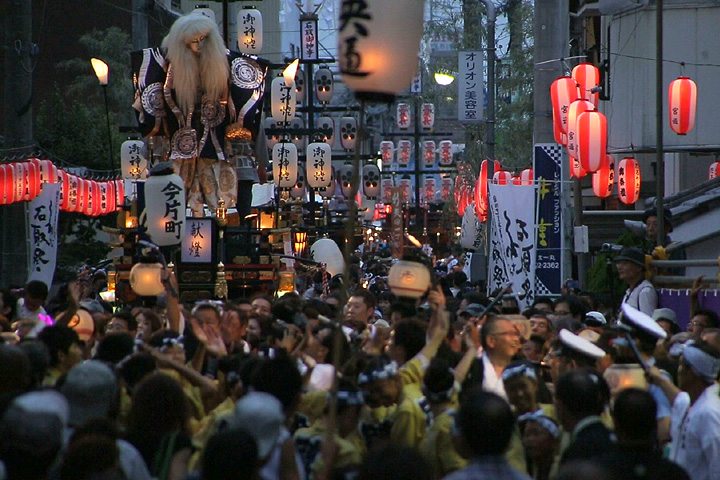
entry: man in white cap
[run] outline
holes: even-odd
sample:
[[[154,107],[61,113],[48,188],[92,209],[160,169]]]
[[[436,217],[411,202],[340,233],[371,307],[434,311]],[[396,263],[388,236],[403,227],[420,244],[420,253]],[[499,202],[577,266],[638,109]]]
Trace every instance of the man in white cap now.
[[[588,368],[592,370],[597,370],[596,362],[606,356],[606,352],[590,341],[573,333],[563,328],[559,333],[557,343],[559,348],[550,351],[546,357],[545,362],[550,364],[551,368],[551,375],[554,385],[557,385],[558,379],[568,372],[581,368]]]
[[[707,480],[716,479],[720,468],[720,395],[720,387],[717,382],[720,372],[720,351],[716,342],[712,344],[701,342],[686,344],[680,359],[678,374],[678,388],[674,385],[654,367],[649,368],[648,376],[651,381],[660,386],[672,404],[671,417],[671,434],[672,438],[670,459],[685,469],[693,480]]]

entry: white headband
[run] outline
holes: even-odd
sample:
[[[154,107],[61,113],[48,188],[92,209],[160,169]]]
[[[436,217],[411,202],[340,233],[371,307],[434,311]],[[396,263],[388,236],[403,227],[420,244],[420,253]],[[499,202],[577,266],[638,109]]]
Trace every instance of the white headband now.
[[[518,418],[518,422],[522,423],[529,421],[533,421],[538,423],[550,433],[554,438],[558,438],[560,434],[559,426],[549,417],[545,415],[541,409],[534,412],[529,412],[522,415]]]
[[[396,362],[392,361],[383,367],[379,369],[373,371],[367,374],[361,373],[358,377],[358,385],[366,384],[371,382],[377,380],[387,379],[396,376],[398,373],[398,368]]]
[[[694,345],[688,345],[682,353],[683,357],[688,365],[703,379],[708,382],[711,383],[716,381],[720,375],[720,358],[715,357],[703,351]]]
[[[361,391],[353,392],[339,390],[337,393],[337,401],[338,405],[343,406],[360,406],[364,404],[364,396]],[[328,394],[328,401],[331,395]]]
[[[535,370],[529,365],[522,364],[511,368],[507,368],[503,371],[502,376],[502,380],[505,381],[516,376],[521,375],[534,380],[537,380],[537,376]]]

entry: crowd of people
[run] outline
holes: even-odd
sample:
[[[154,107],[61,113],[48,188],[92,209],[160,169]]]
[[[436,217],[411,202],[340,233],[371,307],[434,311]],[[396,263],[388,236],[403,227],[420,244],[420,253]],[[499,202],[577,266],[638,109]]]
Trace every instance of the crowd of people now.
[[[0,402],[0,479],[37,480],[261,479],[265,480],[390,479],[715,479],[720,475],[720,333],[717,313],[707,310],[696,311],[686,332],[682,332],[673,309],[653,309],[633,283],[619,312],[614,312],[588,292],[567,292],[558,298],[538,297],[523,311],[507,288],[488,297],[469,284],[453,256],[436,265],[437,280],[421,299],[395,298],[383,280],[384,264],[365,257],[352,263],[348,284],[314,275],[297,293],[181,304],[174,274],[165,270],[166,295],[115,309],[99,296],[108,280],[101,270],[60,287],[50,300],[47,286],[37,281],[1,293]],[[637,264],[631,251],[620,254],[618,263]]]

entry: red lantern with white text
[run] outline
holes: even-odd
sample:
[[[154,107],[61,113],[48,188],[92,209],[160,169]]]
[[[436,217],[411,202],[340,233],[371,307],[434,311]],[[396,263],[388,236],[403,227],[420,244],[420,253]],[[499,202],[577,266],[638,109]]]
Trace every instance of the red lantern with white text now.
[[[567,149],[570,156],[574,158],[578,158],[578,143],[577,120],[582,113],[590,110],[594,110],[592,103],[584,100],[577,100],[570,104],[568,111],[568,134]]]
[[[697,87],[694,81],[687,77],[682,76],[670,83],[668,97],[670,128],[679,135],[685,135],[693,129],[696,115],[697,95]]]
[[[628,204],[633,204],[639,199],[641,178],[640,169],[638,162],[634,158],[626,157],[619,163],[617,176],[618,178],[618,196],[621,202]]]
[[[586,172],[594,172],[598,170],[606,160],[607,130],[607,121],[605,115],[595,110],[583,112],[578,118],[577,123],[578,156],[582,167]]]
[[[573,68],[572,72],[572,76],[578,84],[580,98],[590,101],[596,108],[598,104],[599,94],[596,88],[600,83],[600,78],[599,69],[594,65],[587,63],[582,63]]]
[[[570,104],[578,99],[579,95],[576,81],[571,77],[560,77],[553,82],[550,88],[552,105],[554,133],[555,141],[560,144],[567,145],[568,123],[568,112]]]
[[[614,183],[615,169],[615,163],[614,158],[610,155],[606,155],[606,159],[600,169],[593,173],[592,178],[592,185],[593,193],[599,198],[606,198],[611,195]]]

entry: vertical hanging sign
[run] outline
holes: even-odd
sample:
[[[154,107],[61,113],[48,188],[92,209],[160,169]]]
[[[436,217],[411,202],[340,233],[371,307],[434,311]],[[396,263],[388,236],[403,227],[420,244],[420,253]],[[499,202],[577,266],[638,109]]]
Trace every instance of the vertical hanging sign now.
[[[301,60],[318,60],[319,56],[318,49],[318,19],[316,15],[302,15],[300,22],[301,48]]]
[[[57,225],[59,208],[61,183],[51,184],[47,183],[42,186],[42,192],[28,204],[29,247],[30,248],[28,281],[38,280],[43,282],[51,287],[56,266],[57,248]]]
[[[483,121],[484,92],[483,59],[481,51],[462,51],[458,53],[458,66],[459,72],[458,77],[458,120],[462,123],[477,123]]]
[[[404,238],[403,227],[403,187],[394,187],[390,189],[391,207],[392,209],[390,217],[391,229],[392,249],[394,258],[402,258]]]
[[[537,201],[538,202],[536,240],[536,259],[535,282],[537,295],[556,295],[561,293],[562,281],[565,277],[562,272],[563,236],[562,232],[563,220],[562,195],[562,145],[550,143],[548,144],[536,144],[534,148],[534,173],[536,177],[538,186]]]

